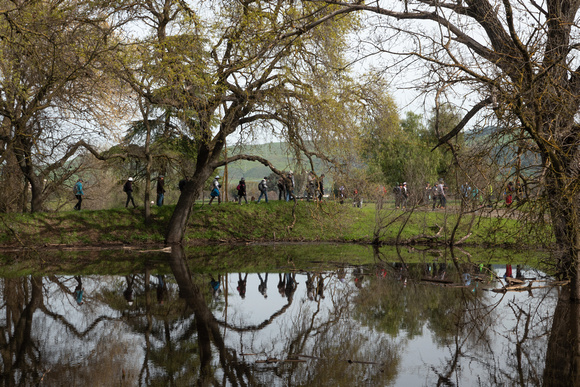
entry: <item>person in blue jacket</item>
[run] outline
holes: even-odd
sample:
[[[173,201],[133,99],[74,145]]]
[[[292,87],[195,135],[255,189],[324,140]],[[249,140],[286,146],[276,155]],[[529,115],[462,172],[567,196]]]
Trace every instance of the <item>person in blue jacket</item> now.
[[[83,180],[79,178],[73,189],[77,202],[75,206],[74,205],[74,210],[81,210],[82,198],[84,194],[83,189]]]

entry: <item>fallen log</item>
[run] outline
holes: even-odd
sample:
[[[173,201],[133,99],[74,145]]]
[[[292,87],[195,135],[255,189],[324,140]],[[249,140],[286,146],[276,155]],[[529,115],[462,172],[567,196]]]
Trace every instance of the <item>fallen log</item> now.
[[[439,283],[447,284],[451,284],[454,282],[450,280],[431,278],[425,277],[421,279],[421,281]]]

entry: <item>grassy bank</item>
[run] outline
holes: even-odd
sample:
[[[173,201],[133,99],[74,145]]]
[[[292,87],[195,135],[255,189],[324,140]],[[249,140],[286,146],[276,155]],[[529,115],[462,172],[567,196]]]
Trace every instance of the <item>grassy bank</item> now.
[[[272,201],[268,203],[252,204],[239,206],[232,203],[224,203],[220,205],[198,205],[194,207],[185,239],[186,244],[235,242],[306,241],[325,241],[370,243],[377,234],[382,243],[393,244],[398,240],[403,243],[435,243],[449,239],[459,217],[453,209],[430,211],[426,208],[419,208],[411,213],[387,208],[378,214],[373,204],[368,204],[360,208],[329,202],[321,203],[298,202],[294,219],[292,203]],[[163,244],[166,227],[174,206],[152,207],[152,223],[144,225],[142,209],[118,209],[91,211],[24,214],[2,214],[0,220],[0,247],[21,247],[82,246]],[[463,244],[486,246],[522,246],[543,247],[550,242],[547,231],[528,228],[515,219],[502,219],[492,214],[481,214],[463,215],[455,233],[455,241],[464,238]]]

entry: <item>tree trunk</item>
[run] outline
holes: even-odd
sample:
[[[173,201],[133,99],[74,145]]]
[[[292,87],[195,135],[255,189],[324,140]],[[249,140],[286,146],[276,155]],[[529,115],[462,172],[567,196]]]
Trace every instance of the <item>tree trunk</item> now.
[[[149,103],[145,103],[144,107],[141,99],[139,102],[144,124],[146,129],[145,151],[146,161],[146,177],[144,199],[144,207],[145,213],[144,218],[144,222],[147,226],[151,221],[150,191],[151,187],[151,175],[152,157],[150,149],[151,137],[151,127],[149,119],[150,107]]]
[[[546,362],[543,375],[543,386],[575,386],[580,385],[580,332],[579,328],[580,314],[580,304],[571,299],[568,291],[566,289],[560,294],[554,314],[553,321],[546,354]]]
[[[577,193],[573,192],[569,192],[566,188],[572,186],[565,177],[558,178],[553,171],[549,171],[546,177],[546,194],[548,198],[553,231],[556,243],[556,266],[558,273],[565,278],[570,280],[570,299],[580,301],[580,200]]]
[[[225,144],[224,140],[220,139],[215,141],[213,145],[209,145],[211,132],[210,128],[211,116],[211,110],[200,113],[201,132],[205,134],[197,153],[196,168],[191,180],[187,182],[179,198],[176,206],[169,223],[165,241],[166,245],[180,244],[182,240],[187,227],[187,223],[193,206],[197,198],[201,192],[204,184],[213,172],[214,168],[209,164],[218,160]]]
[[[183,238],[191,211],[196,199],[199,195],[205,182],[213,171],[209,167],[205,167],[204,169],[196,171],[191,180],[187,182],[179,198],[169,223],[166,235],[165,243],[168,245],[179,244],[182,242]]]
[[[145,210],[144,223],[149,225],[151,221],[151,208],[150,201],[151,179],[151,157],[149,153],[147,156],[146,174],[145,179],[144,206]]]
[[[43,181],[35,176],[34,177],[30,176],[28,179],[30,183],[31,187],[31,212],[37,212],[42,211],[43,205],[43,199],[42,195],[44,183]]]
[[[215,378],[216,370],[212,368],[212,350],[215,346],[219,359],[219,364],[226,385],[246,385],[251,386],[259,384],[253,373],[253,369],[239,361],[234,351],[226,345],[218,324],[203,295],[198,285],[193,282],[182,246],[174,245],[171,250],[170,266],[178,286],[180,295],[194,312],[196,322],[200,367],[198,386],[215,385]]]

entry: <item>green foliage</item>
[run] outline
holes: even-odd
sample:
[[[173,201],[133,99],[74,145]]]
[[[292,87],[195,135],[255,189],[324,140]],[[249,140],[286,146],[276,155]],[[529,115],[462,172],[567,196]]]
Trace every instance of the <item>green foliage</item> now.
[[[434,183],[438,178],[446,175],[451,161],[451,156],[442,148],[432,149],[437,143],[437,131],[445,133],[453,128],[460,120],[450,107],[444,107],[439,114],[440,122],[435,126],[435,118],[430,119],[428,128],[423,125],[421,116],[408,111],[406,117],[396,123],[381,116],[376,117],[366,123],[364,137],[363,154],[367,157],[371,172],[379,182],[383,182],[393,186],[398,183],[407,182],[410,186],[422,187],[427,183]]]

